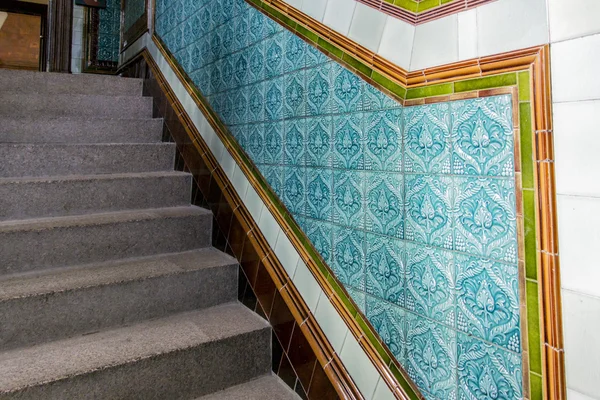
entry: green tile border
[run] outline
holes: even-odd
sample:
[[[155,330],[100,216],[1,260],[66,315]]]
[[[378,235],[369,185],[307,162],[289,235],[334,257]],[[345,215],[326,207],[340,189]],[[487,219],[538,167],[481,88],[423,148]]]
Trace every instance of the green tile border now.
[[[526,279],[526,316],[521,316],[522,322],[526,321],[529,355],[529,376],[531,399],[536,399],[543,395],[542,374],[542,349],[540,325],[540,299],[538,290],[537,239],[534,179],[535,164],[533,159],[532,112],[531,74],[528,68],[521,71],[500,74],[479,78],[462,80],[408,89],[380,73],[319,35],[292,20],[261,0],[245,0],[328,55],[336,61],[354,71],[382,90],[390,93],[402,100],[426,99],[433,97],[467,93],[481,90],[514,87],[518,88],[519,131],[522,175],[525,253],[522,257],[525,261],[525,270],[520,273],[525,275],[519,279]],[[364,332],[366,337],[389,367],[400,385],[410,399],[420,399],[419,395],[410,383],[410,379],[391,358],[383,343],[365,321],[357,306],[331,272],[329,268],[293,219],[254,165],[231,135],[230,143],[252,172],[253,176],[268,195],[270,201],[289,224],[293,232],[300,240],[308,254]],[[196,93],[206,107],[214,113],[199,91],[195,89]],[[395,0],[395,2],[412,2],[412,0]],[[174,63],[178,65],[170,53],[169,54]],[[223,125],[223,131],[229,132]],[[180,71],[186,76],[180,66]],[[161,42],[157,35],[153,35]]]

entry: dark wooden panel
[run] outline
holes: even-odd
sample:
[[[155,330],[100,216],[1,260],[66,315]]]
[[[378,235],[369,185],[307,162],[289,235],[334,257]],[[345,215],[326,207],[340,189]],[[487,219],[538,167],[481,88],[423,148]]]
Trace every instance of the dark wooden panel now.
[[[12,13],[5,13],[7,17],[0,29],[0,68],[12,68],[38,70],[39,66],[40,44],[41,16]]]

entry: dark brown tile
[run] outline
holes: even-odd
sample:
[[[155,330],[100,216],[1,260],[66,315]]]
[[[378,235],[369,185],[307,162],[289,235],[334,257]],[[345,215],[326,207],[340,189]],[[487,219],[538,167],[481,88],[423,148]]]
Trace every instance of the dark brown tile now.
[[[204,208],[208,208],[208,204],[204,196],[201,192],[197,184],[194,182],[192,185],[191,200],[191,204],[200,207]]]
[[[223,201],[219,205],[218,210],[216,214],[216,220],[219,227],[225,236],[228,237],[233,217],[233,211],[229,203],[223,198]]]
[[[314,370],[313,375],[309,389],[308,393],[308,397],[310,400],[335,399],[340,399],[336,391],[325,372],[319,363],[317,363]]]
[[[254,287],[256,283],[256,279],[260,262],[260,258],[249,236],[245,240],[244,244],[241,258],[239,259],[241,267],[245,274],[251,286]]]
[[[284,353],[283,348],[276,335],[272,331],[272,371],[276,374],[278,371],[281,364],[281,360]]]
[[[275,296],[277,291],[275,285],[272,280],[265,267],[261,262],[258,266],[257,276],[255,284],[253,288],[256,295],[259,303],[262,307],[265,312],[266,316],[269,317],[272,308],[273,300]]]
[[[227,244],[226,237],[217,225],[215,220],[213,217],[212,239],[212,246],[221,251],[225,252],[225,251]]]
[[[271,313],[269,320],[276,334],[283,346],[286,353],[294,330],[295,322],[293,315],[284,301],[280,293],[276,292]]]
[[[293,332],[287,352],[289,359],[301,382],[304,388],[309,388],[313,372],[317,359],[309,343],[300,327],[296,323]]]
[[[301,399],[306,400],[308,400],[308,397],[304,388],[301,383],[299,379],[298,379],[296,383],[295,391]]]
[[[239,260],[242,259],[244,243],[245,243],[247,235],[247,227],[239,221],[235,212],[231,221],[231,225],[229,230],[228,243],[231,248],[233,256]]]
[[[285,353],[284,352],[280,365],[279,370],[277,374],[281,380],[282,380],[294,391],[297,379],[296,374],[290,362]]]

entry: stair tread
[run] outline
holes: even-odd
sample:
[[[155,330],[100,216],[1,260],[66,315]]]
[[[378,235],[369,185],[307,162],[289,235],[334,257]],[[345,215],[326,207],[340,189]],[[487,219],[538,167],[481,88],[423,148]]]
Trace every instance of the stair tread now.
[[[0,221],[0,233],[8,233],[16,231],[37,231],[74,226],[86,226],[101,225],[125,222],[189,216],[200,215],[212,215],[210,211],[199,207],[191,206],[171,207],[148,209],[118,211],[103,213],[43,218],[35,218],[23,220],[16,220]]]
[[[115,366],[134,362],[162,354],[170,353],[235,336],[268,328],[268,323],[238,302],[221,305],[204,310],[183,313],[168,317],[148,321],[124,327],[16,350],[11,350],[0,354],[0,393],[14,391],[28,387],[51,382]]]
[[[118,283],[152,278],[205,269],[236,265],[237,260],[213,247],[179,253],[174,253],[89,264],[66,268],[17,274],[0,277],[0,302],[19,298],[44,295]]]
[[[175,177],[191,175],[186,172],[178,171],[172,170],[174,171],[152,171],[146,172],[124,173],[96,174],[74,175],[65,175],[36,177],[0,177],[0,185],[5,184],[21,183],[54,182],[90,181],[95,180],[106,180],[127,179],[144,178],[167,177]]]
[[[201,397],[195,400],[261,400],[265,399],[280,400],[295,400],[299,398],[285,383],[275,376],[271,375],[266,375],[250,381],[224,390]]]

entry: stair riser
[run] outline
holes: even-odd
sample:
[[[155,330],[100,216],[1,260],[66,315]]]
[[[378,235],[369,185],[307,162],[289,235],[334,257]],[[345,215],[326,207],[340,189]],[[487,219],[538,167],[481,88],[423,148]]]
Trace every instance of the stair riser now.
[[[0,183],[0,220],[13,220],[31,218],[74,215],[136,209],[141,209],[182,206],[189,204],[191,193],[191,175],[183,175],[139,178],[101,179],[57,181],[14,182],[4,184]]]
[[[211,393],[224,388],[242,383],[269,372],[271,365],[270,355],[267,350],[271,344],[271,331],[267,328],[216,341],[210,342],[200,346],[143,359],[128,364],[109,367],[83,375],[68,377],[61,380],[23,389],[9,394],[0,394],[0,399],[54,400],[75,399],[126,399],[130,400],[167,399],[184,399]]]
[[[37,93],[45,95],[68,94],[96,94],[100,93],[117,96],[141,96],[143,83],[142,79],[122,79],[110,77],[83,75],[53,74],[45,73],[41,74],[21,73],[17,72],[7,73],[0,73],[0,86],[5,92],[28,93]]]
[[[122,96],[122,97],[76,95],[43,96],[35,95],[23,95],[10,93],[0,94],[0,115],[13,117],[20,116],[27,117],[32,115],[43,116],[62,117],[66,116],[100,118],[152,118],[152,98]]]
[[[204,269],[176,274],[89,288],[11,300],[0,303],[0,319],[4,327],[0,331],[0,351],[42,343],[149,319],[162,317],[173,313],[205,308],[232,301],[237,298],[237,266],[232,265]]]
[[[0,167],[0,177],[29,177],[94,174],[127,173],[165,171],[172,170],[175,158],[175,145],[171,143],[157,144],[89,145],[12,145],[8,144],[0,145],[0,159],[2,163]]]
[[[60,267],[127,258],[186,251],[210,246],[211,236],[212,218],[210,214],[199,215],[108,223],[96,225],[77,225],[50,229],[4,232],[0,234],[0,252],[2,259],[0,266],[0,274],[15,273],[55,267]]]
[[[162,137],[163,123],[162,119],[141,119],[137,120],[119,119],[86,119],[52,118],[38,119],[32,118],[20,119],[0,117],[0,143],[135,143],[151,143],[160,142]]]

